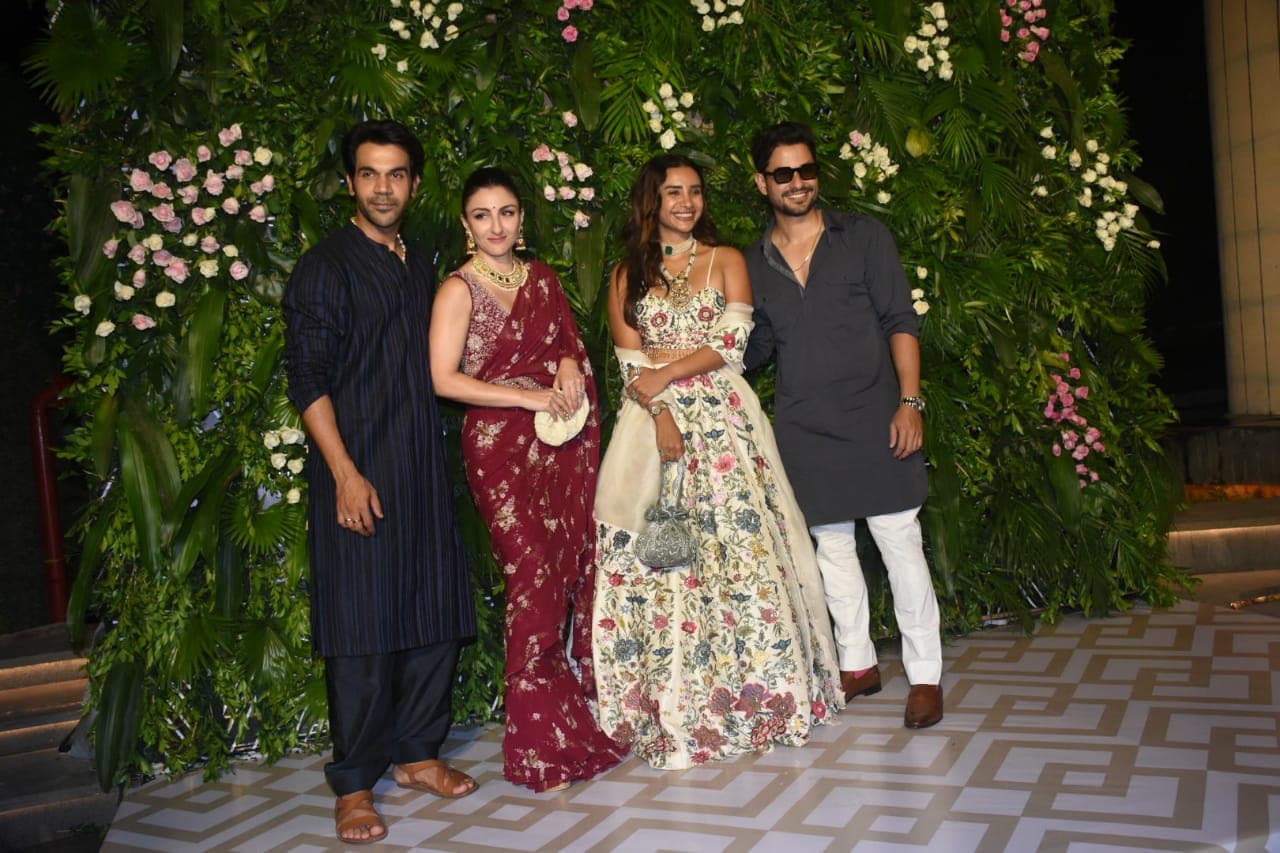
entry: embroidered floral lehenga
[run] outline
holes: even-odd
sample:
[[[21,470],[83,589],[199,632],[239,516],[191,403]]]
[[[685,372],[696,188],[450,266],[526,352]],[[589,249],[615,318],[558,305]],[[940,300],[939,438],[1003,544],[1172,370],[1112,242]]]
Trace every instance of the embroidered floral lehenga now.
[[[827,722],[843,705],[833,640],[811,541],[778,457],[772,430],[752,390],[740,375],[752,310],[749,305],[729,304],[714,287],[704,286],[681,308],[651,292],[638,302],[635,313],[645,351],[617,350],[625,374],[630,366],[653,366],[703,346],[714,348],[727,362],[717,371],[672,383],[662,394],[684,435],[682,504],[690,510],[699,530],[700,550],[694,565],[676,570],[653,570],[637,562],[632,549],[646,509],[657,497],[660,466],[650,414],[630,400],[624,402],[602,467],[596,505],[597,576],[593,630],[599,710],[603,730],[658,768],[677,769],[742,753],[805,743],[814,724]]]
[[[579,436],[556,448],[543,443],[535,436],[533,411],[468,406],[461,442],[469,485],[491,533],[494,549],[507,581],[504,635],[506,640],[504,774],[508,780],[539,791],[595,775],[618,763],[626,752],[600,731],[587,700],[593,692],[590,625],[594,570],[591,517],[599,454],[600,424],[589,362],[569,305],[556,275],[541,262],[531,261],[528,280],[518,293],[510,313],[466,267],[456,272],[469,286],[473,308],[461,366],[465,373],[483,381],[527,388],[551,386],[561,357],[572,356],[581,366],[592,411]],[[566,649],[565,630],[572,609],[571,649]],[[575,659],[577,674],[570,665],[569,654]]]

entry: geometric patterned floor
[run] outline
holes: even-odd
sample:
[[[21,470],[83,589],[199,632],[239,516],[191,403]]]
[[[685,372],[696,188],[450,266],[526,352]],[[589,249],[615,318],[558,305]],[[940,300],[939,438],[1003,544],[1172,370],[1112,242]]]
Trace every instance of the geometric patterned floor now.
[[[946,717],[933,729],[911,732],[901,726],[907,684],[897,660],[882,660],[886,688],[876,696],[857,699],[834,726],[819,727],[809,744],[686,771],[655,771],[634,757],[605,775],[557,794],[535,794],[501,779],[500,729],[492,726],[457,732],[447,756],[482,783],[475,794],[454,802],[398,788],[385,776],[374,792],[390,833],[384,842],[359,849],[410,851],[942,851],[1280,851],[1280,621],[1256,611],[1184,601],[1169,610],[1139,606],[1126,614],[1094,621],[1071,615],[1028,636],[1017,628],[987,630],[964,637],[945,648]],[[203,783],[198,774],[151,783],[127,793],[103,846],[103,851],[314,851],[346,849],[334,836],[331,795],[322,777],[323,756],[302,756],[270,766],[245,763],[216,783]]]

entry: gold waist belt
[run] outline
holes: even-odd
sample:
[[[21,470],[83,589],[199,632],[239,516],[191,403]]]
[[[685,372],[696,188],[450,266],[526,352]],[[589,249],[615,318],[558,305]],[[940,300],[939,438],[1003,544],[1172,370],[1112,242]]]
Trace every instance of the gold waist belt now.
[[[652,362],[665,364],[677,361],[698,351],[701,348],[681,349],[644,348],[642,351]]]

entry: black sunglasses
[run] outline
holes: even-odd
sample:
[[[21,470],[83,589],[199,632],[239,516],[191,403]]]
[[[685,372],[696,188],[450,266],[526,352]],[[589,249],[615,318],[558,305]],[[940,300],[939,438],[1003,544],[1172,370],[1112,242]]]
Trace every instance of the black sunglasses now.
[[[770,172],[762,172],[778,184],[786,184],[791,182],[795,174],[799,173],[802,180],[811,180],[817,177],[819,173],[819,165],[815,162],[810,162],[797,167],[780,167]]]

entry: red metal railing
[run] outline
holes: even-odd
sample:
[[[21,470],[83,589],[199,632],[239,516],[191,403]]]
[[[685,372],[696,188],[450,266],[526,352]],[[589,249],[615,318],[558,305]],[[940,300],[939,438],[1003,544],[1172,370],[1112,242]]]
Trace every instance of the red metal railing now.
[[[69,591],[53,446],[50,424],[50,411],[53,406],[62,405],[61,393],[71,382],[65,375],[57,374],[33,399],[30,406],[30,429],[41,526],[42,548],[44,555],[48,607],[53,622],[65,622]]]

